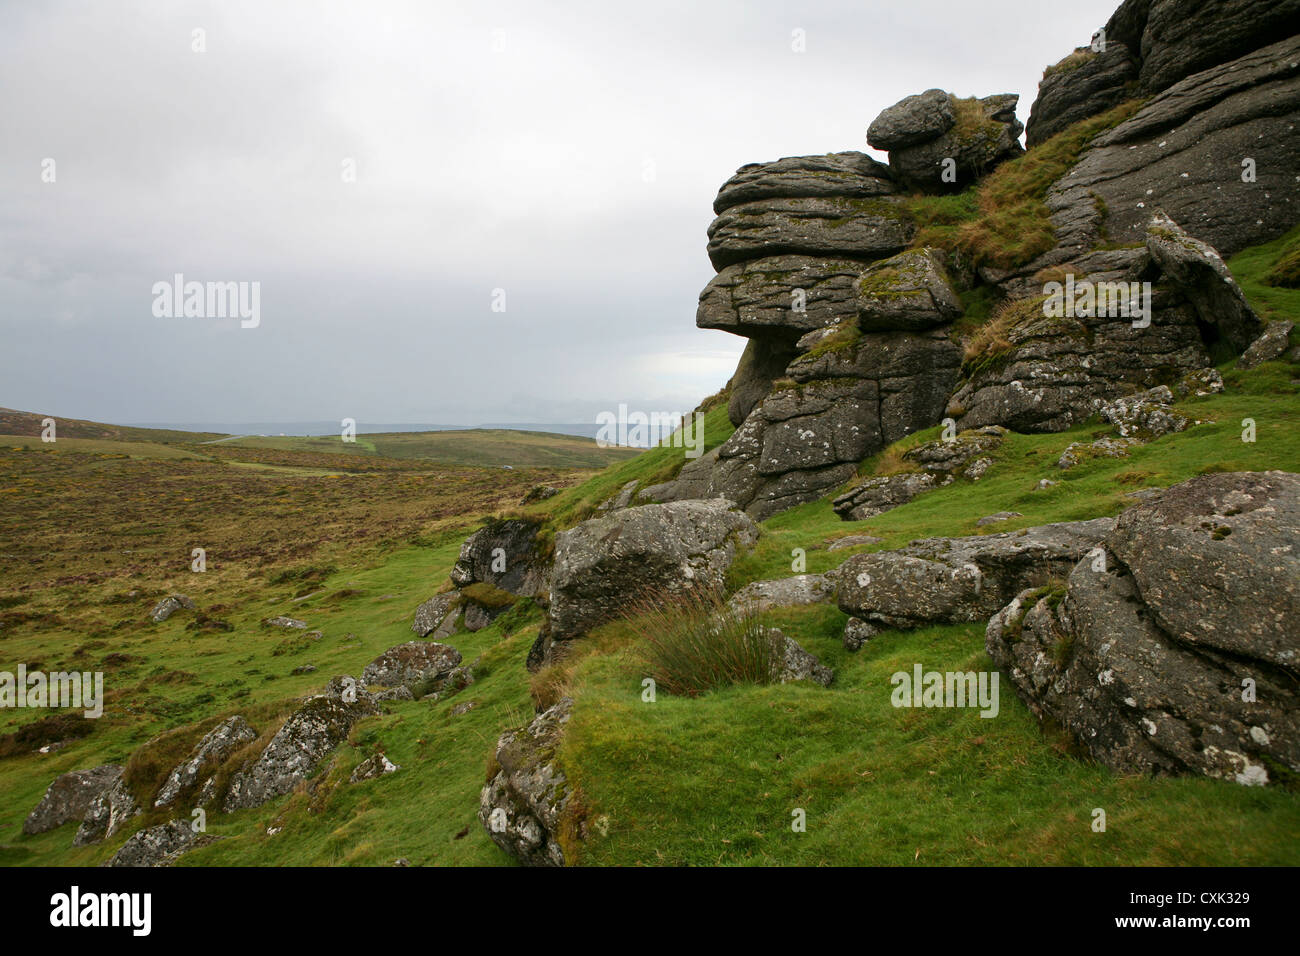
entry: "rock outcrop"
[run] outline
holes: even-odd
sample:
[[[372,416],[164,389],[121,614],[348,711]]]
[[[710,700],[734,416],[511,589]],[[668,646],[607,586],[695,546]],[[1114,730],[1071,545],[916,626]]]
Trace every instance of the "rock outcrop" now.
[[[463,610],[459,593],[453,591],[435,595],[418,606],[412,626],[414,633],[420,638],[431,637],[435,640],[449,636],[455,632]]]
[[[1103,51],[1084,46],[1045,71],[1026,128],[1026,143],[1032,149],[1075,123],[1106,112],[1134,96],[1139,70],[1138,61],[1127,45],[1116,40],[1108,40]]]
[[[41,800],[24,821],[22,830],[25,834],[32,835],[49,831],[69,822],[83,820],[97,797],[120,781],[124,769],[121,765],[107,764],[88,769],[68,772],[59,776],[50,784]]]
[[[141,812],[134,795],[123,778],[119,776],[116,782],[97,796],[91,803],[73,840],[73,846],[83,846],[112,837],[134,817]]]
[[[257,733],[242,716],[236,715],[222,722],[202,738],[191,753],[188,759],[174,768],[160,789],[154,801],[154,807],[164,807],[173,803],[182,793],[199,785],[201,776],[209,784],[217,767],[239,747],[257,738]]]
[[[1062,724],[1101,762],[1118,771],[1166,774],[1197,773],[1253,785],[1274,781],[1276,768],[1300,772],[1300,700],[1294,679],[1300,664],[1300,475],[1270,472],[1205,475],[1180,484],[1124,512],[1104,541],[1104,553],[1084,558],[1070,573],[1066,586],[1025,591],[988,623],[987,649],[1033,711]]]
[[[756,581],[739,589],[728,602],[731,607],[753,613],[760,613],[774,607],[786,607],[825,603],[834,599],[834,584],[822,574],[802,574],[788,578]]]
[[[223,805],[225,813],[255,807],[290,791],[313,774],[323,759],[345,740],[353,725],[362,718],[379,713],[374,700],[353,677],[335,677],[322,694],[309,698],[290,716],[256,759],[232,776]]]
[[[753,545],[759,532],[753,521],[726,501],[715,498],[638,506],[593,519],[557,534],[550,605],[546,624],[528,660],[533,667],[548,659],[555,643],[579,638],[595,626],[624,612],[639,598],[695,590],[720,590],[738,547]]]
[[[170,865],[183,853],[199,842],[189,823],[183,820],[174,820],[167,823],[142,830],[132,835],[109,861],[108,865],[112,867],[153,867]]]
[[[192,610],[196,608],[196,604],[193,600],[182,594],[173,594],[165,598],[154,607],[150,614],[150,620],[154,623],[161,623],[165,621],[178,611],[182,609]]]
[[[449,645],[426,641],[412,641],[391,648],[366,665],[362,674],[362,683],[367,686],[397,687],[402,686],[410,688],[415,685],[445,677],[462,662],[462,656],[457,649]]]
[[[1114,527],[1114,519],[1102,518],[1088,521],[1061,523],[996,534],[917,540],[902,549],[853,555],[835,572],[838,608],[852,617],[881,629],[908,629],[935,623],[953,623],[986,620],[1026,588],[1046,583],[1053,576],[1063,576]]]
[[[522,864],[536,866],[562,866],[566,862],[560,842],[561,821],[572,796],[572,788],[556,761],[556,751],[563,731],[572,714],[573,699],[564,698],[538,716],[525,728],[503,734],[498,741],[487,783],[481,792],[479,818],[494,843]]]

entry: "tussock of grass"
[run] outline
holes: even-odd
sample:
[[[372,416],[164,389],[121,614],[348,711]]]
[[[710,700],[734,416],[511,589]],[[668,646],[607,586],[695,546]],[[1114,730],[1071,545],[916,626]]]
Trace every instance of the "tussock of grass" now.
[[[642,601],[634,610],[629,626],[639,638],[639,649],[644,658],[645,675],[653,679],[658,689],[673,695],[690,697],[735,684],[767,684],[773,680],[774,652],[769,629],[752,611],[729,607],[721,594],[699,589],[680,595],[659,595]]]

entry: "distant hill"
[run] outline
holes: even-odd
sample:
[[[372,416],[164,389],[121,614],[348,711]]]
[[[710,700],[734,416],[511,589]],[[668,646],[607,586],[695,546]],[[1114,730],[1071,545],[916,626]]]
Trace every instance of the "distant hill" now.
[[[460,427],[419,432],[358,433],[356,442],[344,442],[338,433],[314,436],[242,435],[231,433],[115,425],[0,408],[0,436],[16,436],[29,440],[40,437],[45,417],[56,418],[56,438],[77,443],[63,445],[65,450],[153,457],[199,456],[278,467],[325,469],[347,468],[347,458],[371,460],[357,471],[388,467],[383,462],[403,462],[402,468],[418,468],[422,460],[433,464],[505,468],[600,468],[636,456],[641,450],[628,448],[601,448],[591,437],[511,429],[473,429]],[[120,447],[102,443],[132,443]]]
[[[222,438],[226,433],[200,431],[196,432],[170,429],[157,429],[134,426],[121,426],[44,414],[21,411],[0,407],[0,435],[39,437],[44,429],[43,420],[48,417],[56,419],[56,438],[72,438],[138,442],[142,441],[170,443],[207,441]]]

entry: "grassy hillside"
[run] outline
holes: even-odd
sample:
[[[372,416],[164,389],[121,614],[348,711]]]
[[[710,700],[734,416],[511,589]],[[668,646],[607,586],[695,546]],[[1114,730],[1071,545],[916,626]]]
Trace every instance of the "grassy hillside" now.
[[[522,664],[542,616],[526,601],[484,631],[451,639],[475,668],[477,682],[446,701],[393,703],[388,714],[363,721],[321,774],[296,792],[257,809],[209,817],[209,832],[226,838],[182,857],[182,865],[411,864],[506,864],[476,820],[479,790],[498,734],[527,722],[536,699],[570,692],[577,702],[559,758],[578,789],[588,837],[570,855],[586,864],[1300,864],[1300,795],[1292,783],[1261,790],[1201,779],[1157,780],[1116,775],[1073,751],[1065,737],[1038,724],[1004,681],[997,720],[963,710],[892,708],[888,675],[918,661],[931,670],[989,670],[980,624],[884,634],[854,655],[840,646],[844,615],[829,606],[778,612],[772,620],[837,670],[833,686],[733,687],[694,698],[641,703],[636,638],[627,623],[610,623],[582,641],[563,664],[531,677]],[[0,863],[93,865],[108,858],[132,830],[161,820],[146,814],[105,845],[72,850],[73,825],[31,838],[20,834],[22,821],[56,773],[131,756],[141,779],[171,766],[220,717],[241,712],[266,735],[301,696],[407,639],[414,607],[443,585],[464,536],[486,515],[525,511],[560,529],[581,520],[630,480],[644,486],[670,477],[683,462],[681,449],[657,448],[587,478],[570,472],[445,469],[433,477],[394,467],[336,479],[235,468],[217,459],[163,460],[0,444],[0,655],[6,661],[104,670],[109,693],[106,715],[66,748],[44,755],[3,736],[34,722],[30,711],[0,711]],[[1209,423],[1135,449],[1127,459],[1098,459],[1061,473],[1054,462],[1066,445],[1110,431],[1094,422],[1054,435],[1010,435],[977,491],[960,482],[865,522],[841,522],[824,499],[768,519],[756,550],[735,562],[729,586],[791,574],[791,550],[805,549],[809,571],[827,571],[853,552],[827,552],[826,544],[847,533],[874,533],[890,548],[920,536],[977,533],[977,518],[1004,509],[1025,514],[990,531],[1118,513],[1138,488],[1165,486],[1208,471],[1300,469],[1300,367],[1277,361],[1245,374],[1222,365],[1229,392],[1182,403],[1180,412]],[[1255,298],[1283,246],[1244,252],[1229,264],[1260,310],[1300,317],[1290,292]],[[181,612],[161,626],[144,623],[152,603],[173,589],[195,597],[203,613]],[[351,769],[378,748],[403,769],[377,780],[349,785]],[[731,433],[722,402],[713,401],[706,417],[707,448]],[[296,616],[322,632],[319,638],[263,627],[264,617]],[[526,488],[543,481],[567,487],[545,503],[518,505]],[[928,429],[862,465],[864,473],[937,432]],[[207,574],[188,572],[189,548],[198,541],[211,548]],[[394,462],[376,455],[336,449],[293,452]],[[1241,419],[1256,419],[1257,442],[1241,442]],[[807,811],[807,833],[791,832],[794,809]],[[1092,812],[1107,811],[1107,832],[1091,832]],[[450,708],[472,700],[477,707],[454,718]],[[1043,476],[1059,484],[1035,491]]]

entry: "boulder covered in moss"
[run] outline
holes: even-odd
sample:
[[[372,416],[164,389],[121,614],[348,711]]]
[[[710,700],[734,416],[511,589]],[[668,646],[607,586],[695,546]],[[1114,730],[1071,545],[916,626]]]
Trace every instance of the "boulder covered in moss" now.
[[[1024,590],[988,623],[986,649],[1034,713],[1063,727],[1097,760],[1120,773],[1197,774],[1259,786],[1293,778],[1300,769],[1300,700],[1294,679],[1300,659],[1300,476],[1284,472],[1209,474],[1181,483],[1123,512],[1097,554],[1083,558],[1071,571],[1064,587]]]
[[[551,659],[555,644],[579,638],[603,622],[628,611],[637,599],[696,590],[715,591],[723,587],[726,573],[739,549],[753,545],[758,538],[758,527],[729,501],[713,499],[642,505],[589,520],[556,535],[554,577],[546,624],[529,661],[535,665]]]
[[[87,769],[67,772],[57,777],[48,787],[41,800],[24,821],[22,829],[24,834],[33,835],[51,830],[66,823],[83,820],[96,799],[120,780],[124,769],[120,764],[106,764]]]
[[[237,715],[224,720],[204,736],[195,747],[187,759],[173,768],[154,800],[154,807],[164,807],[173,803],[183,793],[199,785],[201,777],[209,780],[219,765],[239,747],[257,738],[257,733],[242,716]]]
[[[572,715],[573,699],[566,697],[534,718],[526,727],[503,734],[499,739],[492,761],[489,778],[480,795],[479,819],[493,842],[517,861],[527,866],[564,866],[565,861],[561,832],[573,790],[555,754],[565,727]]]
[[[354,677],[333,678],[324,693],[307,699],[285,722],[260,754],[231,777],[223,804],[225,812],[255,807],[287,793],[314,774],[323,760],[341,744],[357,721],[380,712],[374,699]]]

